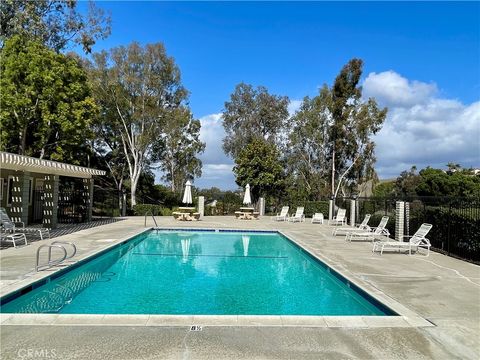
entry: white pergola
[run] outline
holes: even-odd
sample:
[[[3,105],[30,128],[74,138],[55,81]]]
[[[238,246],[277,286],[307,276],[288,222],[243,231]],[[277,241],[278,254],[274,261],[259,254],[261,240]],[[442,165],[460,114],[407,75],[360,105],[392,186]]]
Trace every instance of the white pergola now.
[[[0,169],[6,169],[10,170],[32,172],[80,178],[90,178],[94,175],[105,175],[107,171],[93,169],[85,167],[74,165],[48,160],[40,159],[22,155],[4,152],[0,152]]]

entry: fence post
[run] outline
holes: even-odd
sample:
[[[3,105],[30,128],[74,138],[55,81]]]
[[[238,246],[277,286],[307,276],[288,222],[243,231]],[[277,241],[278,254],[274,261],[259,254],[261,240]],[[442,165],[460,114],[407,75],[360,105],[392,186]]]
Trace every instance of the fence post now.
[[[198,199],[198,212],[199,212],[201,217],[205,216],[204,215],[205,206],[204,199],[205,199],[204,196],[199,196]]]
[[[355,217],[356,211],[356,202],[355,198],[354,198],[350,200],[350,224],[351,226],[355,226],[355,221],[356,221]]]
[[[335,200],[331,199],[329,201],[329,218],[327,219],[332,220],[334,215],[334,213],[333,215],[334,211],[334,201]]]
[[[405,201],[405,212],[404,227],[406,235],[410,235],[409,227],[410,217],[410,203],[407,201]]]
[[[395,239],[398,241],[403,242],[404,236],[403,238],[404,226],[404,219],[405,219],[404,215],[405,203],[402,201],[397,201],[396,204],[396,214],[395,235]]]
[[[448,219],[447,238],[447,254],[450,255],[450,244],[451,226],[452,210],[452,206],[450,198],[448,201],[449,203]]]
[[[259,200],[259,214],[260,216],[264,216],[265,214],[265,199],[262,197],[260,197]]]

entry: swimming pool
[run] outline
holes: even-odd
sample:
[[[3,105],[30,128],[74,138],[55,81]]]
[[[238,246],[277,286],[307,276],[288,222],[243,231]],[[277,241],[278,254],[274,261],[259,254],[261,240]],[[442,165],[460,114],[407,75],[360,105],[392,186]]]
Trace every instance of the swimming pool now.
[[[359,289],[278,232],[201,231],[169,230],[162,231],[152,230],[135,237],[61,275],[52,276],[47,283],[39,283],[14,295],[2,298],[1,312],[8,313],[110,314],[274,315],[397,315],[389,309]]]

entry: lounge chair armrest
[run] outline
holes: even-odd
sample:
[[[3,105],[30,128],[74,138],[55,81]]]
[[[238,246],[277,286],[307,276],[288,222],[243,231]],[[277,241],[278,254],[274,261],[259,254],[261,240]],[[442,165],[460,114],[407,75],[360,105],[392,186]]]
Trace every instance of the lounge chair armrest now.
[[[419,242],[420,247],[422,245],[432,246],[431,245],[431,244],[428,238],[420,238],[421,242]]]

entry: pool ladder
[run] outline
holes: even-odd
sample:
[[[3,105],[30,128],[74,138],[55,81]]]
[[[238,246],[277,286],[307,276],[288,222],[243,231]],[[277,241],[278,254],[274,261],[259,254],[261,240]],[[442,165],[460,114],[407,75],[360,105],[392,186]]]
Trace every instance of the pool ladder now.
[[[144,227],[146,227],[147,220],[147,216],[150,214],[155,224],[155,227],[158,228],[158,225],[155,218],[153,214],[153,212],[149,211],[148,210],[145,214],[144,223]]]
[[[57,265],[68,259],[69,259],[76,255],[77,249],[74,243],[63,241],[55,241],[48,245],[49,244],[42,245],[37,249],[36,256],[36,260],[35,269],[37,272],[40,271],[40,268],[49,268],[53,266]],[[40,254],[42,249],[48,248],[48,259],[46,264],[40,264]],[[52,259],[52,249],[60,249],[63,253],[62,257],[57,259]],[[67,249],[66,251],[65,245],[71,246],[72,250],[72,254],[68,254]]]

